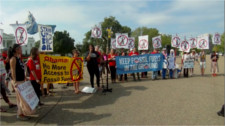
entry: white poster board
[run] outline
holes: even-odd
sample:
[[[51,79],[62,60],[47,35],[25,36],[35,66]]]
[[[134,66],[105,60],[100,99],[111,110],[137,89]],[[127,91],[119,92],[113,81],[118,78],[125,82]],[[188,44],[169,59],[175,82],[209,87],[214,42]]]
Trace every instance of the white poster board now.
[[[33,86],[32,86],[30,81],[27,81],[21,84],[19,84],[17,88],[20,94],[29,106],[31,109],[32,110],[34,110],[37,105],[38,105],[39,101],[39,100],[34,90]]]
[[[149,43],[148,40],[148,35],[144,35],[146,36],[139,36],[138,39],[139,39],[138,44],[138,50],[148,50]]]
[[[51,26],[39,25],[38,24],[38,29],[40,37],[40,50],[43,52],[53,52],[53,35],[52,28]]]

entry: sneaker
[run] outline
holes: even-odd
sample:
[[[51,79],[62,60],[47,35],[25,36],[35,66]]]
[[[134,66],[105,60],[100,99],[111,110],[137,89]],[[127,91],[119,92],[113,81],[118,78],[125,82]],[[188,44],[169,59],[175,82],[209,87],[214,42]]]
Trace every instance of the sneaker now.
[[[40,103],[37,105],[42,106],[45,104],[40,102],[38,102]]]
[[[218,113],[217,111],[217,115],[220,116],[224,117],[224,114],[219,111]]]

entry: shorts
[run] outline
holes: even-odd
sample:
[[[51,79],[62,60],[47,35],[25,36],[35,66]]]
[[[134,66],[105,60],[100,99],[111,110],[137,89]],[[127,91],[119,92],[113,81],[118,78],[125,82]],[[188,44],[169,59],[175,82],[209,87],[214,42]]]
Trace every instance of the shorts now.
[[[204,68],[205,70],[206,66],[206,62],[200,62],[200,68]]]

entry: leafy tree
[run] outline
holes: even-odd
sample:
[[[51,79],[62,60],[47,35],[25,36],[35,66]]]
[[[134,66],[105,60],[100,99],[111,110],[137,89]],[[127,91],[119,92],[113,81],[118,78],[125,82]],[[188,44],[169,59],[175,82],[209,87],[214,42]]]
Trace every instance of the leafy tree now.
[[[111,38],[115,38],[115,33],[128,33],[128,35],[131,35],[131,28],[130,28],[127,26],[122,26],[119,22],[115,17],[109,16],[111,17],[106,17],[102,23],[101,21],[102,33],[102,38],[100,39],[91,38],[91,30],[86,33],[85,34],[85,38],[83,40],[83,45],[81,51],[83,53],[87,51],[88,51],[88,45],[91,44],[96,45],[100,45],[100,47],[105,51],[107,46],[107,42],[108,40],[108,44],[109,48],[110,46],[111,41],[109,40],[108,39],[108,34],[106,30],[107,28],[111,28],[111,29],[113,33],[111,36]]]
[[[149,45],[149,50],[152,51],[153,49],[152,42],[152,38],[159,35],[159,31],[155,28],[140,27],[136,28],[132,33],[131,36],[135,37],[135,46],[137,49],[138,45],[138,36],[144,35],[148,35]]]
[[[54,40],[53,45],[53,47],[54,53],[58,53],[62,55],[64,55],[68,53],[72,53],[70,52],[75,48],[74,45],[75,40],[74,39],[70,37],[69,33],[66,31],[60,32],[62,31],[57,31],[54,33],[53,42]]]

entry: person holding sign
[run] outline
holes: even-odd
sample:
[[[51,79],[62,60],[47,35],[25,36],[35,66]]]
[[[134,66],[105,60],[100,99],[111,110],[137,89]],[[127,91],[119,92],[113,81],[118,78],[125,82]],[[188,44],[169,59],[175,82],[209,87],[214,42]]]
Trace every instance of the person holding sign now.
[[[111,49],[110,54],[108,56],[109,65],[111,73],[111,79],[112,83],[116,83],[116,63],[115,59],[117,55],[115,53],[114,49]]]
[[[153,80],[157,79],[158,73],[158,71],[152,71],[152,80]],[[157,54],[158,53],[157,49],[154,49],[152,53],[151,51],[151,54]]]
[[[90,77],[90,82],[93,89],[94,87],[94,75],[96,75],[96,78],[97,82],[96,82],[99,89],[100,89],[100,74],[99,70],[98,63],[99,54],[94,50],[94,46],[93,45],[89,45],[89,50],[86,55],[85,59],[87,62],[87,67]]]
[[[195,64],[195,56],[196,58],[195,50],[192,50],[192,53],[190,55],[190,59],[192,59]],[[190,75],[191,77],[194,73],[194,67],[192,68],[190,68]]]
[[[189,59],[190,59],[190,55],[188,53],[184,52],[182,59],[182,63],[183,65],[185,61]],[[188,77],[189,73],[188,75],[188,68],[183,68],[183,75],[184,77]]]
[[[29,108],[22,108],[22,105],[26,104],[24,100],[20,97],[19,90],[18,92],[17,86],[25,81],[25,76],[24,65],[20,58],[20,57],[22,53],[22,49],[20,45],[18,44],[14,44],[12,48],[11,46],[9,49],[8,56],[10,60],[10,69],[11,71],[13,84],[15,88],[16,94],[17,105],[18,109],[17,114],[17,118],[20,120],[27,120],[30,118],[27,116],[25,116],[24,111]],[[28,107],[27,105],[26,107]]]
[[[140,54],[136,51],[136,48],[134,48],[129,54],[129,56],[135,56]],[[134,81],[136,81],[135,73],[132,74]],[[140,77],[138,72],[137,73],[138,79],[140,82]]]
[[[120,81],[125,81],[123,80],[127,81],[127,74],[121,74],[120,77]],[[125,53],[122,47],[120,56],[126,56],[127,55],[126,51]]]
[[[204,51],[203,49],[200,53],[199,58],[200,56],[200,63],[201,75],[204,76],[204,72],[206,67],[206,56]]]
[[[29,70],[28,70],[30,74],[29,73],[30,77],[30,80],[32,85],[39,100],[39,106],[45,105],[44,104],[40,102],[41,90],[40,91],[41,85],[41,70],[40,66],[39,53],[38,48],[34,47],[33,47],[30,52],[30,57],[29,57],[27,62],[27,66]]]
[[[169,75],[172,80],[174,78],[173,74],[174,76],[174,71],[176,64],[176,58],[173,48],[172,50],[171,48],[170,53],[168,57],[168,63]]]
[[[79,81],[78,79],[77,81],[75,81],[73,85],[74,85],[75,91],[74,92],[75,94],[79,94],[81,91],[79,89],[79,84],[80,86]],[[71,52],[73,53],[73,58],[76,59],[79,55],[79,51],[75,49]],[[74,75],[74,79],[77,79],[75,77]]]
[[[162,79],[166,79],[166,73],[168,65],[167,56],[166,48],[163,48],[162,52],[163,56],[163,64],[162,75]]]
[[[218,65],[217,62],[219,58],[219,57],[214,50],[211,56],[211,58],[212,64],[211,62],[212,66],[211,64],[212,76],[215,77],[216,75],[216,71],[219,71],[217,70],[218,66],[217,68]]]

